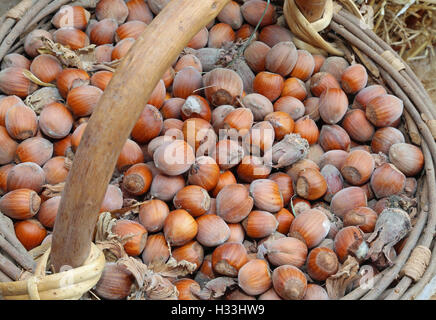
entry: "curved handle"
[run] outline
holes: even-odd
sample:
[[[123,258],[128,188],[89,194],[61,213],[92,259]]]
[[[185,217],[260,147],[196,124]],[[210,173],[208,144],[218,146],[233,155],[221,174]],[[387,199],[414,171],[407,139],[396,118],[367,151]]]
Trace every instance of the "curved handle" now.
[[[118,157],[125,142],[157,83],[192,38],[219,13],[230,0],[172,0],[146,29],[122,61],[101,98],[89,121],[77,152],[64,189],[53,232],[51,261],[57,271],[64,265],[75,267],[81,266],[89,254],[93,231],[98,218],[98,213]]]

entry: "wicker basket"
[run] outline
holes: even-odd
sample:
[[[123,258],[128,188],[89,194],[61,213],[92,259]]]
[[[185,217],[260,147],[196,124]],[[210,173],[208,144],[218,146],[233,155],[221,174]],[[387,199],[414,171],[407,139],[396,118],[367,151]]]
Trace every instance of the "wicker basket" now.
[[[102,251],[96,245],[92,244],[90,254],[88,258],[81,267],[71,269],[61,272],[49,275],[46,274],[46,270],[49,263],[50,248],[43,245],[33,250],[37,251],[44,250],[43,254],[39,259],[34,275],[24,280],[7,283],[0,283],[0,297],[6,300],[76,300],[81,298],[81,296],[95,286],[100,278],[105,264],[105,257]]]
[[[298,38],[295,42],[298,47],[314,52],[329,52],[335,54],[342,54],[350,60],[353,53],[358,57],[361,63],[365,65],[376,82],[384,83],[397,96],[403,100],[405,108],[403,119],[410,134],[410,142],[421,146],[425,159],[425,174],[421,177],[424,187],[419,192],[419,202],[416,222],[400,254],[393,265],[376,276],[374,287],[359,287],[341,299],[415,299],[436,272],[436,247],[431,245],[436,224],[436,187],[434,166],[436,158],[436,109],[421,83],[406,63],[382,40],[368,28],[365,28],[358,11],[351,1],[340,1],[347,10],[328,1],[331,10],[320,21],[309,23],[295,5],[294,0],[286,0],[284,6],[285,17],[291,30]],[[104,263],[104,256],[93,248],[92,253],[83,267],[71,270],[74,280],[82,289],[78,291],[73,290],[68,294],[57,286],[63,274],[56,274],[40,278],[42,273],[26,281],[0,284],[0,290],[5,298],[26,299],[55,299],[78,298],[98,281],[98,275]],[[19,37],[34,28],[49,28],[51,15],[63,5],[73,2],[90,8],[95,7],[96,1],[43,0],[35,2],[31,0],[23,0],[19,7],[12,11],[1,21],[0,36],[2,43],[0,47],[0,61],[7,52],[22,52],[23,39]],[[330,30],[328,34],[335,39],[336,46],[326,43],[317,33],[326,28]],[[45,269],[48,252],[39,268],[40,272]],[[83,270],[89,270],[93,276],[82,278]],[[165,22],[165,12],[161,18],[153,23],[157,24]],[[103,136],[114,127],[106,126],[107,130],[99,133]],[[113,169],[112,162],[106,170],[109,174]],[[388,289],[395,279],[396,287]],[[5,38],[6,32],[12,27],[12,31]],[[165,65],[155,70],[164,71]],[[161,75],[154,75],[157,82]],[[86,151],[84,146],[82,154],[87,156]],[[210,12],[217,8],[211,5]],[[226,0],[217,1],[225,4]],[[113,150],[114,155],[119,151]]]

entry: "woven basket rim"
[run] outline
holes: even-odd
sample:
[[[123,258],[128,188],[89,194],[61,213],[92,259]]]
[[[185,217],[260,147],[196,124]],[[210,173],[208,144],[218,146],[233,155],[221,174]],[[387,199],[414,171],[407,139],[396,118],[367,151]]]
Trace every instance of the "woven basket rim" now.
[[[47,300],[60,299],[66,299],[79,298],[97,283],[103,271],[105,264],[105,257],[103,251],[98,248],[94,243],[92,243],[90,253],[88,257],[82,266],[76,268],[72,268],[61,272],[48,275],[34,275],[27,279],[18,281],[0,283],[0,295],[6,300],[16,300],[39,299]],[[50,247],[39,260],[37,268],[45,273],[45,267],[48,261],[50,251]],[[29,283],[32,283],[37,292],[36,296],[30,292]]]

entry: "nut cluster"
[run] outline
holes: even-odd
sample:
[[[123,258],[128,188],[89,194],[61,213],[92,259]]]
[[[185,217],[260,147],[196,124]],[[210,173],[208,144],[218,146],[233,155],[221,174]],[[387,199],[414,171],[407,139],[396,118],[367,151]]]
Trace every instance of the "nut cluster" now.
[[[198,292],[205,282],[220,277],[233,277],[238,286],[227,289],[223,299],[328,299],[325,283],[349,256],[376,272],[382,264],[368,258],[370,244],[366,240],[374,230],[380,213],[390,206],[390,196],[415,196],[417,177],[423,169],[424,157],[420,149],[409,143],[400,129],[403,102],[378,84],[372,84],[364,66],[358,63],[351,64],[342,57],[325,57],[297,49],[292,40],[292,33],[281,24],[275,7],[270,5],[252,42],[247,45],[241,57],[253,76],[249,83],[240,70],[215,63],[216,53],[249,39],[265,10],[266,1],[250,0],[240,4],[232,0],[212,22],[198,33],[158,83],[135,125],[118,158],[113,180],[108,187],[100,212],[116,212],[135,200],[142,203],[137,215],[119,216],[112,232],[121,237],[131,235],[123,245],[127,254],[141,259],[145,264],[164,263],[171,257],[197,265],[194,273],[181,279],[170,279],[178,289],[179,299],[199,299]],[[17,237],[28,250],[38,246],[53,228],[61,198],[54,190],[66,181],[71,163],[89,119],[111,79],[112,71],[91,72],[66,66],[54,55],[39,52],[43,45],[41,35],[74,50],[94,44],[97,63],[103,64],[122,59],[147,26],[169,1],[147,0],[100,0],[92,13],[78,6],[64,6],[52,17],[53,30],[35,30],[26,36],[23,55],[11,54],[4,58],[0,78],[0,159],[0,211],[14,220]],[[125,299],[135,281],[126,269],[114,263],[108,263],[94,293],[105,299]],[[44,90],[24,75],[27,70],[43,82],[55,84],[41,109],[35,109],[26,97]]]

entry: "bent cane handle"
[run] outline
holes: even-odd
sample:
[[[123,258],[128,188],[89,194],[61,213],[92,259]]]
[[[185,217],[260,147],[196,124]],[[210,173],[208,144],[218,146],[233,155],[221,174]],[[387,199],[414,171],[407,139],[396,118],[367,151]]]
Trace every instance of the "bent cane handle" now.
[[[64,265],[75,267],[81,266],[89,254],[92,236],[98,217],[98,213],[120,152],[134,125],[158,82],[190,40],[219,13],[230,0],[178,0],[170,2],[145,30],[122,61],[101,98],[89,121],[77,152],[64,189],[53,233],[51,261],[57,271]]]

